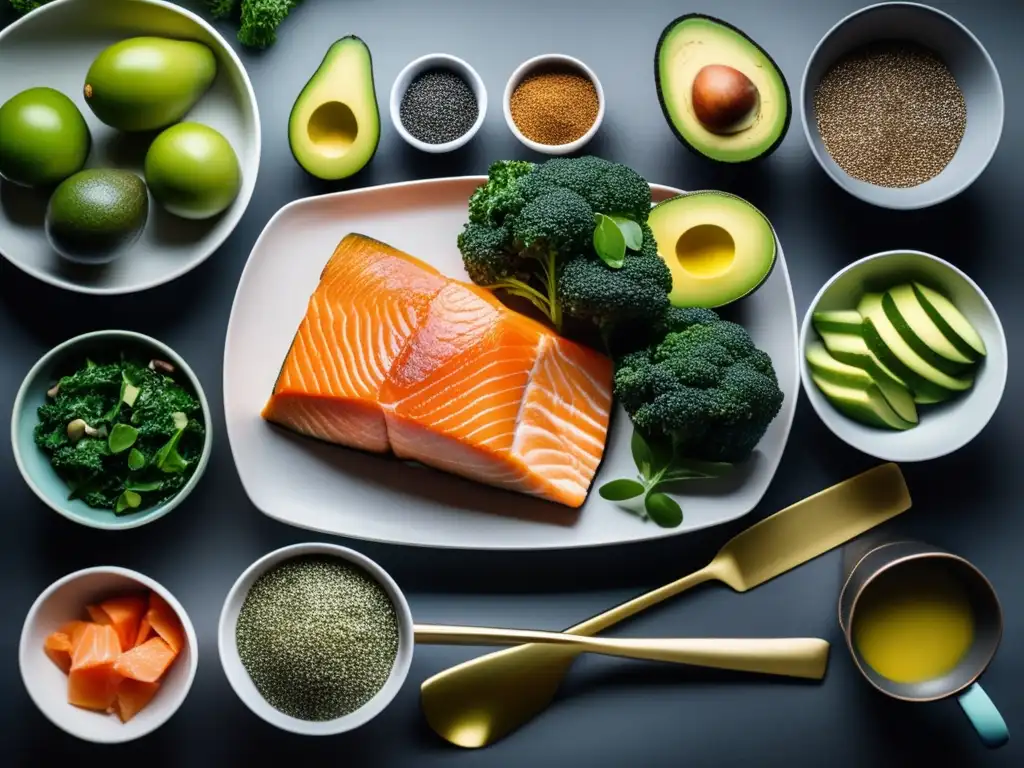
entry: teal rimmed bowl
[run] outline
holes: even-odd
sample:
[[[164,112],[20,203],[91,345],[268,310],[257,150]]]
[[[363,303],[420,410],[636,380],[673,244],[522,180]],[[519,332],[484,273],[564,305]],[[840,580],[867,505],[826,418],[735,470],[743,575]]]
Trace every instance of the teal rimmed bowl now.
[[[169,513],[189,495],[201,478],[208,463],[212,444],[211,417],[209,405],[198,378],[184,360],[169,347],[153,338],[135,332],[120,330],[107,330],[83,334],[62,343],[43,356],[27,374],[16,396],[11,421],[11,434],[13,454],[17,465],[28,486],[46,505],[73,522],[99,529],[113,530],[135,528],[153,521]],[[200,402],[205,426],[205,440],[201,457],[193,475],[177,495],[165,502],[133,513],[116,516],[112,510],[94,509],[79,499],[70,499],[68,486],[52,467],[48,458],[34,443],[34,429],[38,422],[37,409],[47,401],[47,392],[60,377],[77,370],[86,356],[96,357],[123,352],[137,354],[144,359],[160,359],[171,363],[179,375],[177,381],[191,390]]]

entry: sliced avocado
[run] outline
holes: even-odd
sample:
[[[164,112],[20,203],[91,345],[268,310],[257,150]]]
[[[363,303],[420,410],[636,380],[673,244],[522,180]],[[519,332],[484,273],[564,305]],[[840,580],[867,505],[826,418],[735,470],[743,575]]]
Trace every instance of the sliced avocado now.
[[[687,14],[672,21],[661,34],[655,52],[655,84],[662,110],[672,130],[683,144],[696,153],[718,162],[740,163],[768,156],[780,145],[789,127],[792,109],[788,85],[779,67],[759,45],[737,28],[717,18],[700,14]],[[699,119],[708,110],[737,118],[722,124]]]
[[[973,360],[987,355],[986,347],[981,337],[965,317],[947,297],[923,284],[913,283],[914,292],[925,311],[950,342],[963,354]]]
[[[330,47],[320,65],[298,96],[290,113],[288,135],[292,153],[299,165],[312,175],[325,180],[337,180],[352,176],[368,164],[376,152],[380,136],[380,120],[373,75],[371,54],[365,43],[358,37],[350,36],[339,39]]]
[[[907,343],[925,360],[943,372],[953,375],[960,373],[972,363],[972,359],[966,357],[948,340],[923,309],[910,284],[904,284],[890,289],[882,297],[882,305],[886,315]]]
[[[949,391],[958,392],[968,390],[973,383],[973,375],[952,376],[942,372],[921,358],[906,342],[886,315],[882,305],[882,295],[878,293],[866,293],[857,308],[864,318],[863,334],[865,342],[874,354],[892,371],[909,386],[913,394],[945,399]]]
[[[948,392],[944,397],[940,398],[933,395],[914,395],[914,402],[918,405],[928,405],[940,403],[951,398],[956,393]]]
[[[812,313],[812,325],[819,334],[828,332],[860,334],[863,318],[857,310],[834,310],[832,311],[820,311]]]
[[[752,292],[762,284],[771,272],[776,258],[776,238],[771,225],[760,211],[742,198],[724,192],[702,191],[680,195],[660,203],[652,209],[648,221],[658,245],[658,251],[672,273],[672,287],[669,298],[673,305],[681,307],[718,307],[734,301]]]
[[[812,375],[812,379],[833,406],[854,420],[870,426],[901,430],[912,428],[915,424],[901,418],[889,405],[878,388],[873,385],[863,388],[844,386],[817,375]]]
[[[809,345],[805,354],[809,365],[816,375],[841,385],[865,388],[876,385],[892,409],[904,420],[914,423],[918,421],[917,410],[912,396],[908,388],[885,369],[869,351],[861,337],[850,334],[830,334],[831,336],[848,337],[860,343],[866,355],[857,357],[867,365],[842,361],[821,343],[815,342]]]

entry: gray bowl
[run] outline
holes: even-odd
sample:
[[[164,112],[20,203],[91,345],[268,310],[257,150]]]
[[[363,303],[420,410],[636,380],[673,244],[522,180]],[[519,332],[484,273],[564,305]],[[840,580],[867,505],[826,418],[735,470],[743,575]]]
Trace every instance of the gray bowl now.
[[[850,14],[829,30],[812,52],[801,82],[801,107],[804,131],[813,154],[826,172],[840,187],[865,202],[891,209],[920,209],[951,199],[968,187],[986,168],[1000,140],[1004,117],[1004,103],[1001,82],[993,61],[979,40],[964,26],[948,14],[924,5],[906,2],[890,2],[870,6]],[[930,48],[945,61],[963,93],[967,109],[967,125],[961,144],[949,165],[935,177],[917,186],[905,188],[886,188],[855,179],[842,170],[829,155],[818,132],[814,106],[815,91],[821,79],[833,63],[850,51],[866,44],[885,39],[909,40]]]

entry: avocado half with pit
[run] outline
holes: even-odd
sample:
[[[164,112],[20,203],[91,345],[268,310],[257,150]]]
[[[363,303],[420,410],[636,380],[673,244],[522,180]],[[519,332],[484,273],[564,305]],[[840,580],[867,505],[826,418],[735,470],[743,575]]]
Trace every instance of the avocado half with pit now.
[[[672,277],[672,286],[669,298],[673,306],[713,308],[728,304],[753,292],[769,277],[776,260],[776,239],[774,231],[766,217],[746,200],[731,194],[717,191],[699,191],[680,195],[660,203],[652,209],[648,222],[656,240],[659,254],[669,267]]]
[[[689,14],[677,18],[666,27],[658,41],[655,57],[656,90],[665,117],[676,136],[689,148],[698,154],[722,163],[743,163],[768,156],[780,145],[789,127],[792,111],[789,87],[780,69],[763,48],[737,28],[717,18],[699,14]]]
[[[290,113],[288,134],[291,151],[299,165],[313,176],[326,180],[338,180],[354,175],[369,163],[378,148],[380,133],[380,120],[373,75],[371,54],[365,43],[358,37],[348,36],[337,41],[330,47],[320,65],[298,96]]]

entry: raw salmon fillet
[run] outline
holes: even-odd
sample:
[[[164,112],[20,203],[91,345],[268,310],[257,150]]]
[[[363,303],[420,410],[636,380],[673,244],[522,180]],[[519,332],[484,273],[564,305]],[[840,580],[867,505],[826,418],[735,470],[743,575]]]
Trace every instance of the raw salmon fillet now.
[[[386,452],[483,483],[541,497],[573,508],[582,505],[603,454],[612,399],[612,363],[604,356],[563,338],[537,322],[507,308],[486,289],[447,278],[419,260],[362,235],[346,235],[324,269],[263,414],[264,419],[320,440],[371,451]]]

